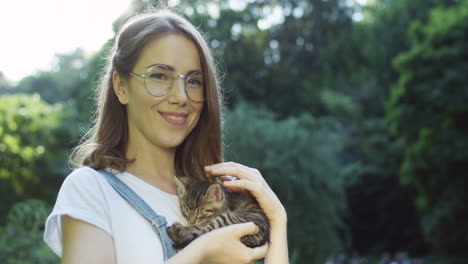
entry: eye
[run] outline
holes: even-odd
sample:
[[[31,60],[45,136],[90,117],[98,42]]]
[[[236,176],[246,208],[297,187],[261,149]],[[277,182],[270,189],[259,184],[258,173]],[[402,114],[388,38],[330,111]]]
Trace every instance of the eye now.
[[[149,78],[156,80],[159,80],[164,81],[169,80],[169,78],[168,74],[164,73],[154,72],[156,73],[151,73],[149,76]]]
[[[206,213],[212,214],[216,212],[215,210],[209,209],[210,210],[205,210]]]
[[[187,80],[187,85],[192,88],[200,88],[204,86],[204,74],[200,72],[195,72],[190,75],[189,76]]]
[[[202,84],[200,80],[192,79],[188,79],[187,82],[190,86],[201,86]]]

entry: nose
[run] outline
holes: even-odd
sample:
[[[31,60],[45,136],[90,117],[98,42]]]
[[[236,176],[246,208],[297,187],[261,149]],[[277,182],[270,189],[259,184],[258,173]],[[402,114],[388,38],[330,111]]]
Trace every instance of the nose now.
[[[197,222],[196,221],[197,217],[195,215],[191,215],[191,217],[190,215],[188,221],[193,224]]]
[[[183,75],[177,75],[173,82],[172,87],[170,91],[169,98],[169,102],[174,103],[185,103],[188,99],[188,97],[185,90],[185,80]]]

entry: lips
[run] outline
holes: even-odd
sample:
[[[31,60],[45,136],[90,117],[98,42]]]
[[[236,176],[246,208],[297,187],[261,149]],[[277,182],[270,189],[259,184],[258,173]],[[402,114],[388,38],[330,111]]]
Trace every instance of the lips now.
[[[161,112],[161,111],[159,112],[162,116],[169,124],[177,126],[181,126],[185,124],[187,121],[188,114],[184,113],[172,112]]]

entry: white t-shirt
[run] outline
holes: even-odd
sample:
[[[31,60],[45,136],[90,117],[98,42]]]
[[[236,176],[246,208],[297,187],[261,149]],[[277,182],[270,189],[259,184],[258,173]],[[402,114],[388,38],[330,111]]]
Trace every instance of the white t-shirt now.
[[[115,248],[117,264],[150,264],[164,263],[162,246],[159,237],[153,230],[150,223],[119,194],[113,188],[102,175],[88,167],[82,167],[72,172],[64,181],[59,192],[57,200],[52,213],[48,216],[45,226],[44,241],[58,256],[62,256],[62,239],[61,216],[66,215],[94,225],[112,236]],[[120,172],[113,170],[112,173],[125,183],[143,199],[156,213],[165,217],[169,225],[176,221],[187,224],[181,213],[177,196],[162,191],[127,172]]]

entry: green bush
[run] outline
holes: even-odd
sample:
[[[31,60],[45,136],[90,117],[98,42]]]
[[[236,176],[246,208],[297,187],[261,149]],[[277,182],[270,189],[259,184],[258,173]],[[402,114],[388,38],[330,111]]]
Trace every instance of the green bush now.
[[[307,114],[297,117],[292,117],[282,120],[276,120],[275,115],[266,109],[258,108],[242,103],[226,115],[225,128],[225,140],[226,144],[225,155],[227,160],[232,160],[259,169],[286,208],[288,215],[288,229],[291,255],[297,263],[323,263],[329,255],[342,249],[339,233],[339,229],[343,228],[341,220],[346,208],[342,179],[339,175],[339,167],[338,155],[341,149],[342,139],[337,130],[337,124],[333,120],[317,119]]]
[[[400,170],[401,182],[415,187],[418,192],[417,205],[423,214],[422,226],[427,239],[435,248],[451,255],[467,255],[468,233],[466,226],[468,219],[467,209],[468,197],[466,190],[468,186],[466,167],[468,160],[468,96],[467,53],[468,39],[466,33],[468,29],[468,1],[460,1],[459,6],[446,9],[434,9],[427,23],[413,23],[411,31],[413,45],[411,49],[396,58],[395,64],[400,74],[399,84],[393,89],[387,110],[388,125],[393,135],[402,139],[406,147]]]
[[[59,259],[45,244],[42,239],[43,235],[43,226],[47,216],[49,209],[44,201],[32,199],[17,203],[11,208],[7,218],[7,222],[5,226],[0,226],[0,258],[3,264],[31,264],[29,263],[42,264],[59,263]]]
[[[72,140],[76,138],[79,132],[76,123],[77,112],[73,103],[51,105],[43,101],[38,94],[29,95],[23,94],[0,95],[0,188],[2,209],[0,207],[0,224],[4,223],[6,214],[10,207],[16,202],[30,198],[34,198],[52,202],[55,198],[64,176],[69,173],[67,162],[68,151],[72,145]]]

